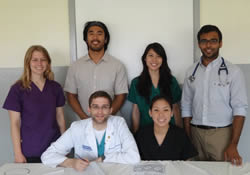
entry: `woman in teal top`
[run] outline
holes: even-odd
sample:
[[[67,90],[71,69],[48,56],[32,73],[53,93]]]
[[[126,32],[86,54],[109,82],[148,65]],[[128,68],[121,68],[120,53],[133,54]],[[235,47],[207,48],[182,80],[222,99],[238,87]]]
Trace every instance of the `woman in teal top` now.
[[[167,96],[172,100],[174,117],[172,117],[171,122],[172,124],[176,124],[177,126],[182,127],[182,120],[180,114],[180,108],[178,103],[181,99],[181,90],[175,77],[171,75],[171,71],[167,63],[167,57],[164,48],[158,43],[150,43],[146,48],[142,57],[143,69],[142,73],[137,77],[132,80],[128,96],[128,100],[133,103],[132,119],[133,125],[133,132],[135,133],[139,128],[147,125],[153,123],[152,119],[149,115],[149,109],[150,103],[153,97],[157,95],[163,95]]]

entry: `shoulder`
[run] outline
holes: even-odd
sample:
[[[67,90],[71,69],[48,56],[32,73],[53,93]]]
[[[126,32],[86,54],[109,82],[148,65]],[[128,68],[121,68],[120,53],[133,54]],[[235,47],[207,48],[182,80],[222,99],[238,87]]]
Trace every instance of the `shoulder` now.
[[[75,69],[80,67],[80,69],[82,65],[83,66],[86,62],[87,58],[88,60],[88,55],[84,55],[86,56],[83,56],[78,59],[72,63],[71,64],[69,68],[72,70],[76,70]]]
[[[186,72],[186,76],[190,76],[194,70],[197,65],[197,63],[198,65],[200,61],[197,61],[190,66],[188,68]]]
[[[178,80],[177,82],[176,76],[175,78],[172,74],[172,79],[171,80],[172,84],[176,85],[177,83],[178,85]]]
[[[236,65],[231,63],[230,61],[225,60],[225,63],[227,67],[229,72],[236,73],[242,72],[239,66]]]
[[[22,86],[20,81],[15,82],[12,86],[11,84],[11,89],[18,89],[18,90],[22,89]]]
[[[77,130],[86,128],[91,121],[93,119],[89,118],[87,119],[81,120],[72,122],[71,126],[70,127],[71,130]]]
[[[21,93],[22,93],[26,91],[30,89],[27,89],[23,88],[21,82],[19,81],[15,83],[10,87],[10,92]]]
[[[170,124],[170,129],[171,133],[172,133],[177,136],[179,137],[180,136],[185,136],[185,132],[184,129],[179,127],[175,125]]]
[[[107,53],[105,53],[104,57],[106,57],[104,58],[108,60],[108,63],[113,64],[120,67],[124,67],[123,63],[118,59],[115,57]]]
[[[146,136],[148,139],[148,135],[149,136],[153,134],[153,124],[149,124],[151,125],[148,125],[139,129],[136,134],[136,138],[141,140],[142,139]]]
[[[57,88],[61,88],[62,87],[59,83],[54,80],[47,80],[47,81],[49,85]]]
[[[139,80],[139,75],[137,78],[136,76],[133,80],[132,78],[131,85],[136,85],[137,84]]]
[[[119,116],[115,116],[111,115],[108,120],[110,122],[114,125],[120,125],[126,123],[124,118]]]

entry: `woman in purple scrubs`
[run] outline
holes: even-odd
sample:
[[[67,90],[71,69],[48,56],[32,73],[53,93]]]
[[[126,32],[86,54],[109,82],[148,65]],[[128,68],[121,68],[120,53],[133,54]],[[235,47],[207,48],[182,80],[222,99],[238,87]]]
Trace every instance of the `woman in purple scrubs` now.
[[[40,157],[41,155],[47,148],[53,142],[65,131],[65,124],[63,108],[65,101],[63,90],[59,84],[53,80],[54,78],[53,73],[51,70],[51,59],[47,51],[44,47],[37,45],[33,45],[27,51],[24,60],[24,70],[20,79],[12,86],[4,103],[3,108],[8,110],[11,124],[11,134],[13,145],[15,160],[16,163],[36,162],[41,162]]]

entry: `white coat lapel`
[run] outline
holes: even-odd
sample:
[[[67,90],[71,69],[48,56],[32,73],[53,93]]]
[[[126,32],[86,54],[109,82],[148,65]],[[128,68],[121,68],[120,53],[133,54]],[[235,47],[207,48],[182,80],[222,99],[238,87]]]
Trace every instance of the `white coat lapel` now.
[[[112,139],[114,139],[114,129],[112,119],[109,119],[113,116],[110,116],[107,122],[106,136],[105,139],[105,152],[107,152],[110,146]]]
[[[87,139],[89,144],[89,145],[93,151],[93,152],[96,156],[97,158],[98,154],[97,149],[96,140],[93,128],[93,124],[92,119],[90,120],[89,121],[86,128],[86,138],[83,139]]]

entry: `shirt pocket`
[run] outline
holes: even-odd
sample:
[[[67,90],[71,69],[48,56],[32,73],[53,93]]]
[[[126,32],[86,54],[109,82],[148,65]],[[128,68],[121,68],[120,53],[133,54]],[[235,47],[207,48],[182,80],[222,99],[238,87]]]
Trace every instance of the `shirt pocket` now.
[[[212,85],[209,92],[209,97],[211,97],[212,102],[221,102],[223,101],[228,103],[230,96],[230,83],[222,82],[218,80],[216,80],[212,82]]]

